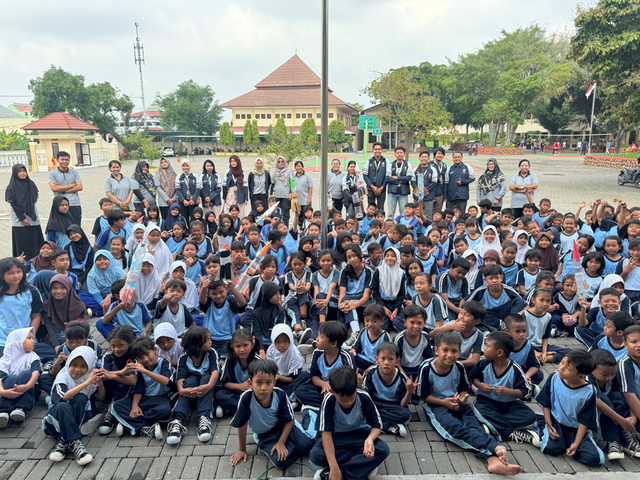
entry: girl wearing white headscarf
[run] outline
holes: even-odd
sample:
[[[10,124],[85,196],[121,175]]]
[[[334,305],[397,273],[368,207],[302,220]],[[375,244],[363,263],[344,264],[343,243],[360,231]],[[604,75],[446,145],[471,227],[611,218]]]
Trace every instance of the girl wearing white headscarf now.
[[[161,232],[160,228],[154,225],[150,225],[146,227],[142,243],[144,244],[145,251],[153,256],[155,261],[155,268],[162,279],[167,278],[173,259],[172,255],[166,244],[161,238]]]
[[[392,327],[392,323],[402,322],[402,307],[405,296],[405,283],[404,281],[405,273],[400,264],[400,254],[398,249],[394,247],[389,247],[384,251],[383,260],[374,272],[371,285],[372,290],[371,292],[376,304],[382,305],[387,316],[382,326],[383,330],[389,331]]]
[[[81,427],[86,420],[90,419],[86,426],[99,425],[102,415],[93,415],[91,398],[95,393],[96,399],[103,400],[105,396],[105,392],[98,369],[95,369],[97,358],[96,352],[92,348],[85,346],[81,346],[74,349],[66,360],[65,366],[57,375],[53,385],[48,412],[43,419],[42,424],[46,434],[57,439],[57,443],[49,457],[52,460],[58,462],[63,460],[68,450],[72,451],[79,465],[84,465],[92,461],[92,457],[81,442]]]
[[[165,322],[154,327],[154,337],[156,345],[155,350],[158,358],[165,358],[170,361],[171,365],[175,370],[177,367],[178,361],[183,352],[182,346],[175,329],[171,323]]]
[[[524,265],[525,257],[526,252],[532,248],[529,244],[529,236],[527,232],[523,230],[519,230],[515,232],[513,237],[513,241],[517,246],[517,251],[515,261],[520,264]],[[522,243],[517,240],[522,236],[526,240]]]
[[[192,279],[191,279],[185,275],[187,269],[184,261],[174,261],[171,265],[169,276],[169,278],[174,278],[182,280],[187,284],[187,290],[179,303],[184,305],[191,311],[197,310],[199,305],[197,286],[195,284]],[[177,269],[182,268],[182,273]]]
[[[138,279],[135,290],[139,301],[145,304],[151,313],[155,310],[155,305],[162,286],[162,280],[155,266],[155,259],[153,255],[146,253],[143,258],[142,266],[146,269],[149,267],[144,267],[145,263],[151,266],[152,270],[146,276],[142,271]]]
[[[489,250],[495,250],[502,257],[502,251],[497,230],[494,226],[490,225],[483,230],[480,242],[479,244],[475,246],[474,250],[479,254],[480,258],[484,258],[484,254]],[[493,234],[493,238],[491,239],[492,234]]]
[[[142,223],[137,223],[133,228],[131,234],[128,239],[126,243],[125,248],[131,255],[143,240],[146,228]],[[142,231],[142,237],[139,239],[136,238],[136,231]]]
[[[22,422],[33,408],[35,401],[35,393],[34,389],[42,370],[40,359],[34,351],[35,330],[29,327],[14,330],[8,335],[3,355],[0,359],[0,428],[6,428],[10,418],[15,422]],[[14,398],[5,395],[6,392],[10,392],[18,386],[20,395]]]
[[[467,280],[469,286],[469,290],[472,291],[473,287],[475,284],[479,269],[479,260],[480,258],[478,254],[475,250],[467,250],[462,254],[462,258],[466,258],[472,264],[470,269],[467,273],[465,277]],[[473,256],[475,263],[469,258]]]
[[[291,396],[299,384],[304,383],[309,379],[309,375],[302,371],[303,363],[303,359],[298,349],[294,344],[292,330],[287,324],[278,324],[272,329],[270,337],[273,344],[268,347],[266,355],[267,360],[273,360],[278,366],[278,373],[276,377],[276,386],[284,390],[287,395]]]
[[[591,308],[600,307],[599,300],[600,293],[606,288],[612,288],[619,292],[621,304],[619,310],[631,314],[630,307],[630,298],[624,294],[625,283],[621,276],[616,274],[610,274],[605,276],[598,290],[591,303]]]

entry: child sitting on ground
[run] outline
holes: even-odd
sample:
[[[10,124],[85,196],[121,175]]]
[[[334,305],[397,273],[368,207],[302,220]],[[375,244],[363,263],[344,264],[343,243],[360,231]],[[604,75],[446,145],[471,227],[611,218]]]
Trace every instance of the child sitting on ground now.
[[[604,454],[595,442],[594,435],[598,427],[598,419],[595,387],[586,382],[586,377],[595,369],[595,363],[590,354],[584,351],[575,350],[568,353],[562,360],[558,368],[546,381],[536,399],[542,407],[546,424],[541,449],[543,453],[555,456],[566,454],[573,457],[577,462],[593,467],[604,464]]]
[[[157,305],[154,321],[156,327],[164,323],[168,323],[173,326],[179,337],[183,337],[187,328],[194,324],[195,321],[188,308],[181,302],[187,289],[187,284],[182,280],[173,278],[165,283],[166,293]]]
[[[448,270],[440,273],[436,278],[434,285],[441,297],[445,300],[448,312],[449,320],[455,320],[460,312],[460,304],[469,294],[469,286],[465,276],[469,271],[471,267],[469,261],[464,258],[456,258],[453,262]]]
[[[598,336],[603,333],[606,320],[610,315],[619,310],[621,305],[619,292],[612,288],[604,288],[598,295],[599,306],[593,306],[586,312],[591,303],[583,300],[579,301],[580,309],[578,320],[578,325],[575,330],[576,338],[588,348],[592,346]]]
[[[378,466],[389,456],[389,448],[386,443],[379,439],[382,427],[380,416],[373,401],[368,394],[357,389],[358,379],[355,371],[348,367],[338,367],[329,374],[328,394],[321,407],[318,431],[321,436],[316,442],[309,455],[310,461],[321,469],[315,476],[323,480],[338,478],[357,479],[369,478],[376,475]]]
[[[284,391],[275,386],[278,373],[278,367],[274,361],[259,359],[251,364],[248,369],[249,377],[248,383],[250,388],[241,395],[238,404],[237,411],[232,420],[231,426],[238,429],[238,439],[239,445],[238,452],[231,457],[231,465],[236,466],[241,461],[246,461],[247,457],[246,438],[248,424],[254,434],[259,449],[265,453],[276,467],[284,469],[309,452],[315,443],[314,439],[307,436],[295,420],[292,407]]]
[[[624,333],[627,328],[636,324],[636,322],[627,312],[617,311],[608,315],[605,322],[603,333],[596,337],[593,344],[588,350],[590,352],[600,348],[611,352],[617,361],[619,361],[628,354],[624,344]]]
[[[217,352],[211,347],[211,340],[209,331],[203,327],[193,326],[186,331],[182,344],[185,353],[180,357],[176,379],[178,398],[173,409],[174,419],[169,423],[168,428],[167,444],[172,445],[180,443],[183,434],[187,431],[186,426],[189,410],[195,407],[197,418],[197,437],[200,442],[210,441],[212,432],[211,423],[214,394],[214,388],[220,376],[218,368],[219,364]]]
[[[431,358],[433,354],[430,343],[429,336],[425,329],[426,321],[428,317],[424,309],[416,305],[411,305],[405,308],[404,322],[406,329],[395,336],[394,343],[399,347],[399,353],[400,365],[402,369],[407,376],[417,378],[421,364],[426,359]]]
[[[477,399],[473,407],[474,412],[479,421],[488,427],[491,433],[500,441],[508,439],[515,442],[526,442],[538,447],[540,443],[535,413],[523,402],[531,400],[532,388],[521,367],[509,358],[514,346],[514,339],[508,332],[497,331],[489,334],[485,340],[484,358],[478,362],[471,372],[469,378],[476,388]]]
[[[110,410],[119,423],[129,431],[133,437],[138,434],[160,441],[164,439],[159,422],[171,419],[171,402],[169,396],[172,373],[170,363],[167,359],[157,357],[153,341],[147,337],[140,337],[135,339],[131,347],[132,356],[138,362],[127,364],[124,371],[137,374],[137,381],[132,393],[120,401],[112,403]],[[116,436],[121,432],[116,431]]]
[[[354,356],[356,367],[363,371],[375,364],[375,360],[377,348],[381,343],[390,341],[389,335],[382,328],[385,317],[385,311],[381,305],[373,304],[366,307],[363,313],[365,329],[360,331],[357,339],[349,352]]]
[[[304,360],[298,349],[294,344],[291,328],[285,324],[278,324],[273,329],[271,333],[272,344],[268,348],[266,354],[266,358],[275,362],[278,368],[275,380],[276,380],[275,386],[284,391],[288,397],[295,396],[294,393],[297,386],[309,380],[309,375],[302,371]]]
[[[112,298],[116,300],[112,302],[107,312],[102,319],[96,322],[96,329],[106,338],[116,325],[126,325],[131,327],[135,334],[146,335],[149,333],[153,325],[149,312],[145,304],[141,302],[131,303],[126,304],[120,301],[120,294],[125,285],[125,280],[119,279],[112,284],[111,288]]]
[[[384,342],[378,345],[376,355],[376,365],[368,369],[365,373],[363,381],[363,387],[370,395],[380,414],[383,426],[381,432],[407,437],[407,430],[405,426],[411,419],[411,413],[408,408],[418,384],[417,378],[407,377],[399,367],[400,363],[400,350],[397,345],[389,342]]]
[[[426,329],[428,333],[438,327],[442,327],[449,318],[446,303],[442,297],[435,292],[430,281],[430,276],[426,273],[419,273],[414,279],[414,286],[417,294],[412,298],[412,303],[424,309],[427,315]]]
[[[640,325],[634,325],[627,328],[624,333],[625,339],[624,345],[628,352],[628,355],[618,362],[617,378],[627,406],[629,407],[631,414],[637,418],[640,416],[640,400],[638,396],[638,386],[640,382]],[[632,440],[638,434],[628,433],[624,434],[626,440],[629,445],[626,451],[635,457],[640,450],[640,448],[632,449],[630,445]],[[636,431],[640,425],[636,421]],[[627,416],[625,411],[625,417]]]
[[[536,356],[541,364],[548,363],[559,363],[569,350],[562,347],[551,345],[547,342],[551,334],[551,315],[548,311],[551,304],[551,290],[543,287],[534,290],[531,299],[531,305],[521,312],[527,322],[528,338],[535,350]]]
[[[540,363],[536,355],[535,350],[528,339],[527,321],[521,314],[511,314],[505,318],[504,322],[505,326],[505,331],[513,337],[514,341],[514,348],[508,357],[520,366],[530,384],[539,385],[545,377],[540,369]]]
[[[522,467],[508,463],[506,447],[502,446],[492,437],[485,433],[467,403],[470,388],[464,366],[458,360],[462,339],[459,333],[454,331],[445,331],[435,335],[435,357],[425,362],[421,368],[417,393],[424,401],[423,407],[430,423],[445,439],[463,448],[475,451],[475,457],[488,460],[488,469],[490,473],[509,475],[514,475],[522,472]]]
[[[156,345],[155,350],[157,357],[166,359],[171,365],[172,371],[176,371],[178,365],[179,359],[182,355],[183,351],[180,340],[175,329],[172,324],[165,322],[154,327],[154,336]]]

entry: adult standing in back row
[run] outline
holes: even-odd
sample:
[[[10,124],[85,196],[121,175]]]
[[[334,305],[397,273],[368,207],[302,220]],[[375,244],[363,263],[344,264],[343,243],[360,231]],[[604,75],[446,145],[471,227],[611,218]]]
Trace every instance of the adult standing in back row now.
[[[363,177],[368,189],[368,205],[375,205],[377,209],[384,210],[386,198],[386,188],[387,180],[391,175],[391,167],[390,163],[382,154],[382,144],[378,142],[373,144],[373,151],[374,155],[365,163],[363,170]]]
[[[61,195],[68,199],[69,205],[69,213],[73,219],[74,224],[81,224],[82,211],[81,204],[78,192],[83,190],[83,186],[79,175],[77,171],[69,168],[70,160],[69,152],[59,151],[57,157],[58,168],[52,170],[48,172],[48,181],[51,189],[55,196]]]
[[[523,205],[527,203],[534,203],[534,192],[538,187],[538,179],[536,174],[529,171],[530,167],[529,161],[523,158],[519,163],[519,172],[512,177],[509,188],[512,192],[511,199],[511,207],[514,211],[514,218],[520,218],[522,215]]]
[[[391,164],[391,176],[387,179],[389,194],[389,210],[387,213],[387,217],[392,219],[396,217],[395,212],[397,204],[398,210],[400,216],[404,215],[404,209],[408,202],[411,191],[411,185],[414,181],[414,175],[413,170],[405,158],[406,151],[404,147],[400,146],[395,149],[396,161]]]
[[[291,172],[287,164],[286,159],[282,156],[278,156],[274,173],[273,180],[271,187],[271,193],[279,203],[279,208],[281,209],[283,217],[282,218],[283,223],[288,227],[290,216],[292,195],[291,184]]]
[[[462,162],[463,156],[462,152],[454,152],[453,157],[453,164],[447,169],[445,177],[447,208],[453,210],[456,206],[459,207],[461,212],[466,212],[466,208],[469,197],[469,184],[475,181],[475,174],[472,167]]]
[[[332,159],[332,167],[328,175],[328,192],[331,197],[333,205],[333,208],[341,212],[344,204],[344,197],[343,193],[342,180],[345,175],[346,174],[340,171],[341,163],[339,159]]]
[[[429,165],[435,168],[437,175],[431,178],[435,182],[433,202],[432,213],[442,212],[444,204],[445,186],[445,175],[448,167],[442,162],[446,151],[441,147],[436,147],[434,151],[434,160],[429,162]]]

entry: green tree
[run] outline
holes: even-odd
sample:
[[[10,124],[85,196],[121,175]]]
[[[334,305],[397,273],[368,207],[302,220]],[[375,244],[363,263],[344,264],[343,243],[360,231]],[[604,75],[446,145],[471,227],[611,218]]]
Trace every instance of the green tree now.
[[[257,120],[254,119],[252,122],[252,130],[251,145],[255,146],[259,146],[261,142],[260,137],[260,135],[258,127]]]
[[[223,145],[235,145],[235,133],[231,132],[229,122],[224,122],[220,129],[219,135],[220,143]]]
[[[25,150],[29,151],[29,140],[26,135],[26,133],[20,133],[16,132],[8,133],[4,130],[0,130],[0,151],[16,151]]]
[[[265,134],[265,142],[267,143],[271,143],[273,138],[274,131],[273,130],[273,125],[271,124],[270,123]]]
[[[318,137],[317,128],[315,122],[313,118],[307,118],[300,127],[300,136],[305,144],[313,149],[318,149]]]
[[[243,143],[247,145],[250,145],[252,141],[253,137],[252,129],[253,131],[253,129],[251,120],[247,120],[244,127],[243,134]]]
[[[308,146],[304,142],[301,136],[292,132],[287,132],[283,135],[277,136],[274,133],[274,138],[272,142],[263,146],[258,153],[261,156],[266,158],[270,163],[274,163],[276,158],[281,155],[286,159],[289,165],[299,159],[303,161],[318,155],[319,151]]]
[[[640,39],[640,0],[600,0],[594,8],[586,9],[579,7],[575,21],[576,33],[571,41],[570,56],[580,64],[591,71],[590,83],[601,78],[596,90],[602,99],[602,116],[604,121],[612,124],[615,135],[615,147],[619,148],[625,131],[640,123],[640,74],[637,69],[640,64],[640,50],[638,46]]]
[[[555,97],[548,101],[542,102],[536,106],[533,112],[534,115],[542,126],[553,134],[559,133],[557,132],[564,129],[570,124],[575,114],[567,97]]]
[[[86,89],[90,99],[90,109],[89,113],[90,123],[99,128],[101,134],[105,135],[110,133],[115,135],[115,130],[117,126],[117,117],[113,114],[118,114],[123,119],[131,114],[134,107],[134,104],[127,95],[119,96],[117,90],[107,82],[97,84],[91,84]]]
[[[336,148],[337,144],[346,142],[348,141],[348,137],[345,132],[345,127],[344,123],[340,120],[333,120],[328,127],[328,134],[327,138],[328,142],[333,143]]]
[[[364,110],[365,106],[361,104],[356,102],[354,103],[350,103],[351,106],[357,110],[359,111],[357,112],[352,114],[351,117],[351,125],[353,125],[357,126],[359,122],[359,118],[360,112]]]
[[[204,135],[211,135],[219,129],[222,116],[222,111],[215,98],[215,93],[209,85],[201,86],[192,80],[188,80],[179,84],[176,90],[164,96],[156,95],[156,102],[162,109],[162,119],[165,124],[172,125],[179,130],[193,132]]]
[[[277,119],[276,124],[274,130],[274,135],[277,137],[281,137],[287,134],[287,131],[284,118],[282,117],[281,117]]]

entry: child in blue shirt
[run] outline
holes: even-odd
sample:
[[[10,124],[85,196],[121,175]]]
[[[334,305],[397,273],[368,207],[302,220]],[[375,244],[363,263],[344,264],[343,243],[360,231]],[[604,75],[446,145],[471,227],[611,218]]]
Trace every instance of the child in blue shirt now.
[[[526,251],[524,263],[525,268],[521,269],[517,274],[514,288],[517,288],[520,294],[524,297],[534,284],[537,276],[541,270],[540,263],[542,259],[542,255],[540,251],[536,249]]]
[[[603,333],[597,336],[588,351],[591,352],[597,349],[603,349],[609,351],[615,357],[616,361],[619,361],[628,354],[624,344],[624,333],[627,328],[633,325],[636,325],[636,321],[626,312],[622,311],[615,311],[607,316],[603,330]]]
[[[258,252],[265,246],[265,242],[261,240],[260,235],[260,228],[256,226],[253,226],[249,228],[247,235],[248,241],[244,244],[246,255],[250,260],[254,260]]]
[[[198,257],[198,246],[195,241],[190,240],[185,243],[182,248],[182,256],[186,265],[187,269],[185,276],[193,281],[197,287],[199,285],[201,276],[206,275],[206,271],[205,262]]]
[[[75,274],[68,271],[70,263],[70,259],[68,251],[59,249],[53,251],[50,255],[50,260],[54,268],[56,274],[60,274],[68,277],[71,283],[73,290],[79,291],[78,278]]]
[[[591,307],[587,314],[587,308],[591,305],[583,300],[579,301],[580,306],[580,310],[578,318],[578,325],[575,330],[576,338],[589,349],[594,343],[596,338],[603,333],[606,320],[610,315],[619,310],[621,305],[619,292],[612,288],[604,288],[598,295],[599,307]]]
[[[178,337],[183,337],[187,328],[194,324],[195,320],[190,312],[189,308],[183,303],[183,299],[188,287],[184,280],[177,278],[172,278],[165,283],[165,293],[161,300],[158,302],[154,317],[154,327],[164,323],[170,323],[174,328]]]
[[[141,302],[131,303],[126,304],[120,301],[120,293],[125,285],[125,280],[121,279],[114,282],[111,287],[112,298],[115,299],[110,305],[109,309],[102,319],[96,322],[96,327],[105,339],[116,325],[126,325],[132,328],[135,334],[140,335],[147,335],[150,331],[153,325],[149,312],[145,304]]]
[[[281,213],[275,211],[271,216],[271,223],[267,224],[262,227],[260,237],[262,241],[266,242],[268,233],[273,230],[276,224],[281,221],[282,217]]]
[[[278,230],[271,230],[267,236],[267,241],[272,243],[271,244],[268,254],[275,256],[277,260],[278,268],[278,272],[283,272],[286,265],[290,259],[289,254],[283,244],[284,234]]]
[[[625,293],[630,299],[632,303],[640,300],[640,267],[636,266],[640,264],[640,238],[636,238],[629,243],[629,257],[617,265],[615,273],[620,275],[625,282]]]
[[[539,385],[545,377],[540,369],[540,363],[536,355],[536,351],[527,338],[528,334],[527,321],[521,314],[511,314],[504,319],[505,331],[513,337],[514,343],[514,347],[509,357],[513,361],[520,366],[529,382],[535,385]]]
[[[108,219],[107,214],[113,210],[113,206],[112,201],[105,197],[99,201],[99,207],[102,212],[102,215],[96,218],[91,234],[92,233],[96,239],[103,230],[109,227]]]
[[[386,317],[384,309],[381,305],[373,304],[366,307],[363,314],[365,329],[360,331],[358,336],[350,351],[350,353],[354,356],[356,367],[363,371],[372,366],[376,363],[376,356],[377,348],[381,343],[390,341],[389,334],[382,329],[383,323]]]
[[[625,341],[624,345],[628,352],[628,355],[618,362],[618,368],[616,376],[618,382],[627,408],[623,404],[620,413],[626,418],[631,414],[637,417],[640,413],[640,339],[640,325],[634,325],[626,329],[624,333],[625,337]],[[627,445],[627,452],[634,456],[640,449],[637,442],[633,442],[637,434],[636,432],[625,432],[624,434]],[[636,422],[636,431],[639,426]]]
[[[414,203],[407,203],[405,206],[404,216],[400,215],[395,218],[395,220],[398,224],[405,225],[408,231],[413,235],[414,239],[417,239],[417,228],[420,224],[418,217],[416,217],[414,212],[417,207]]]
[[[188,233],[187,228],[185,223],[181,221],[178,221],[173,224],[171,232],[162,232],[162,237],[170,251],[175,261],[177,255],[181,253],[184,245],[187,241]]]
[[[434,285],[437,291],[446,303],[449,319],[453,321],[456,319],[460,310],[460,304],[469,294],[469,288],[467,279],[465,277],[471,268],[470,263],[467,259],[461,257],[454,260],[449,269],[449,270],[439,273],[435,280]]]
[[[128,234],[125,228],[125,214],[120,210],[112,210],[107,214],[107,218],[109,226],[101,231],[97,237],[93,248],[95,252],[110,245],[110,242],[113,237],[118,236],[128,238]]]

